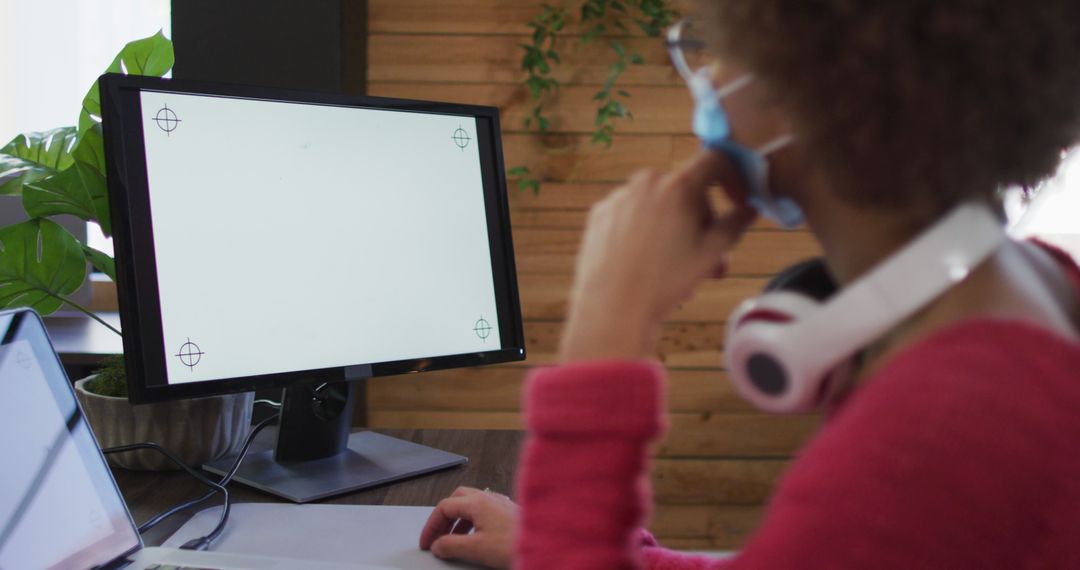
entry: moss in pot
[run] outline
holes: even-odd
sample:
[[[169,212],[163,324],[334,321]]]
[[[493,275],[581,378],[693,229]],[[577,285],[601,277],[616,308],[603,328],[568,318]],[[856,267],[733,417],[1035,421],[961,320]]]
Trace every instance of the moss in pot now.
[[[123,358],[116,356],[108,358],[97,373],[76,382],[76,394],[100,445],[104,448],[151,441],[160,444],[190,465],[196,466],[239,451],[249,430],[254,396],[253,392],[148,404],[132,405],[128,400]],[[157,470],[178,469],[175,465],[159,453],[147,450],[108,455],[107,460],[114,466],[139,470]]]

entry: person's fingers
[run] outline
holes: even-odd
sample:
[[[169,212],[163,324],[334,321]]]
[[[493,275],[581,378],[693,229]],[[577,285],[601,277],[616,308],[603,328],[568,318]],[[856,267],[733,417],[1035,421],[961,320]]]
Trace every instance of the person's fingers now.
[[[670,174],[670,183],[686,192],[693,193],[701,192],[706,188],[714,184],[719,184],[735,205],[745,203],[746,197],[746,192],[737,168],[728,156],[718,151],[704,149],[681,165]]]
[[[444,499],[438,503],[429,517],[422,530],[419,543],[421,549],[429,549],[434,541],[440,537],[449,534],[456,521],[462,518],[472,520],[474,511],[474,499],[469,496],[460,496]]]
[[[431,546],[430,551],[437,557],[441,559],[460,559],[470,561],[476,561],[480,555],[480,547],[481,537],[476,534],[447,534],[437,539]]]
[[[482,491],[478,489],[471,487],[464,486],[460,486],[455,489],[451,495],[451,497],[456,497],[472,495],[478,493],[482,493]]]
[[[702,265],[702,273],[707,276],[720,276],[726,269],[730,250],[738,243],[744,233],[756,217],[755,212],[751,209],[737,209],[716,217],[706,230],[702,236],[700,249]]]
[[[464,519],[459,519],[453,527],[450,532],[450,534],[468,534],[473,530],[474,526],[474,522]]]
[[[422,530],[419,540],[419,547],[424,550],[429,549],[431,545],[437,538],[450,532],[457,520],[448,518],[440,511],[436,509],[431,513]]]
[[[730,261],[728,255],[724,255],[721,259],[714,264],[711,269],[712,273],[708,275],[709,278],[718,279],[722,278],[726,276]]]

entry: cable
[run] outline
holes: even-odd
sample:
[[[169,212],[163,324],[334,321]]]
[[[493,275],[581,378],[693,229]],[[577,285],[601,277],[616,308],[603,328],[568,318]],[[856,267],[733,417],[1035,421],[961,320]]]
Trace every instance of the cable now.
[[[210,491],[202,496],[175,506],[154,516],[139,527],[140,534],[145,533],[163,520],[185,509],[196,506],[206,501],[214,495],[214,491]],[[256,435],[268,425],[278,418],[274,416],[262,421],[253,428],[239,454],[227,473],[217,483],[221,485],[227,485],[232,479],[239,467],[240,463],[245,457]]]
[[[213,481],[184,463],[172,453],[155,443],[149,443],[120,446],[103,450],[105,454],[119,453],[141,449],[151,449],[159,451],[191,475],[213,489],[200,497],[175,506],[156,515],[138,527],[138,532],[143,534],[167,518],[183,510],[197,505],[211,498],[216,493],[221,493],[224,499],[222,513],[217,525],[208,535],[187,541],[179,548],[194,550],[204,550],[223,533],[231,508],[229,495],[225,487],[233,478],[258,433],[278,419],[276,415],[262,421],[253,428],[229,470],[217,483]]]
[[[209,535],[195,540],[206,541],[199,550],[205,549],[210,542],[217,537],[224,528],[229,512],[229,494],[224,486],[209,479],[186,464],[175,455],[157,443],[147,442],[113,447],[101,450],[105,455],[148,449],[158,451],[189,474],[213,489],[208,495],[212,496],[215,492],[223,494],[224,506],[221,518],[217,526]],[[140,526],[140,533],[143,532]]]
[[[254,404],[258,405],[260,404],[268,406],[275,409],[279,409],[283,406],[281,403],[268,399],[259,399],[254,401]]]

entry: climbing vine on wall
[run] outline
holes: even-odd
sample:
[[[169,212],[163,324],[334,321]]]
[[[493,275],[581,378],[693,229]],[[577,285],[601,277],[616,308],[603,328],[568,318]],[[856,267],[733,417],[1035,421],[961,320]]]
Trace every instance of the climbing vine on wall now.
[[[529,115],[524,119],[524,128],[541,136],[549,132],[551,121],[545,106],[561,87],[553,72],[562,63],[559,50],[565,37],[572,35],[583,45],[604,41],[610,48],[610,63],[603,83],[592,99],[597,107],[590,142],[607,148],[611,146],[618,121],[634,119],[630,107],[631,93],[618,85],[619,79],[630,66],[645,64],[644,56],[627,48],[621,39],[639,30],[649,37],[657,37],[678,17],[669,0],[586,0],[576,5],[576,19],[564,5],[544,4],[541,11],[528,24],[532,31],[530,42],[521,44],[523,51],[521,65],[527,74],[524,84],[528,91],[532,105]],[[527,166],[517,166],[507,170],[508,177],[517,181],[519,189],[539,192],[541,181]]]

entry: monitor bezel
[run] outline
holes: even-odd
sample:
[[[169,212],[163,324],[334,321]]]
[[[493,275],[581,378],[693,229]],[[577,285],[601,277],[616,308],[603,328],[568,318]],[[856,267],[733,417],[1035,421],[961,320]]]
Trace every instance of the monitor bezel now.
[[[360,378],[518,361],[525,359],[525,345],[512,241],[498,109],[493,107],[316,92],[115,74],[104,74],[99,80],[110,211],[116,262],[117,288],[130,401],[140,403],[242,392],[265,388],[282,388],[301,384],[355,380]],[[501,345],[498,350],[342,366],[168,385],[159,293],[149,205],[149,188],[143,139],[143,114],[139,94],[143,90],[397,111],[457,115],[476,119],[478,141]]]

